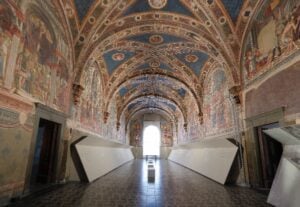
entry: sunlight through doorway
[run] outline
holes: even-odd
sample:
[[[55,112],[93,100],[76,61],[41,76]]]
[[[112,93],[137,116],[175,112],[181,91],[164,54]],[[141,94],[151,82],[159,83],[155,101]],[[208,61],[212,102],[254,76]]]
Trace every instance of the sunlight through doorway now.
[[[143,134],[143,156],[152,155],[160,156],[160,132],[158,128],[158,127],[152,125],[145,127]]]

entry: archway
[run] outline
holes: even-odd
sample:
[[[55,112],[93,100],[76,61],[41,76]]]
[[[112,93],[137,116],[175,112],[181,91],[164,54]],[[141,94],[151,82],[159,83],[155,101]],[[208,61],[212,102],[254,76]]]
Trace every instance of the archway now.
[[[160,131],[158,127],[153,125],[152,125],[145,127],[143,134],[143,156],[152,155],[154,155],[159,156],[160,154]]]

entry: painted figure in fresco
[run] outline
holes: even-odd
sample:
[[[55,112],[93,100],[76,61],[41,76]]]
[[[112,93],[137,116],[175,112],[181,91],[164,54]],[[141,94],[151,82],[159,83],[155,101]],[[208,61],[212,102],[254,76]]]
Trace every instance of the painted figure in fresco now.
[[[4,34],[5,33],[0,32],[0,78],[4,76],[4,70],[6,62],[6,60],[5,62],[8,52],[8,41]]]
[[[130,127],[130,144],[134,146],[140,146],[141,142],[141,125],[140,120],[135,120],[131,122]]]
[[[14,23],[16,20],[15,16],[9,5],[5,2],[0,1],[0,33],[5,32],[9,33],[9,35],[12,35],[18,32],[17,26]]]
[[[294,36],[294,41],[296,41],[300,39],[300,3],[298,6],[294,8],[293,13],[294,19],[295,17],[296,24],[296,28]]]
[[[18,67],[19,79],[18,83],[20,88],[31,94],[35,97],[47,103],[50,99],[51,84],[54,88],[54,105],[56,100],[56,88],[61,85],[57,85],[55,68],[57,64],[56,60],[57,60],[55,52],[55,45],[53,41],[52,42],[53,38],[50,34],[48,28],[52,28],[50,26],[45,24],[36,14],[30,14],[27,20],[24,25],[25,31],[23,51],[19,56],[17,62]]]
[[[56,61],[55,50],[56,46],[53,39],[54,35],[51,35],[51,32],[47,29],[51,27],[50,26],[45,24],[40,18],[34,15],[31,15],[26,25],[26,33],[24,46],[32,53],[34,53],[38,51],[37,55],[39,64],[48,65],[54,64]]]
[[[269,63],[270,63],[276,59],[281,58],[282,54],[289,55],[293,49],[298,48],[300,33],[300,5],[298,1],[290,0],[269,0],[257,16],[255,22],[253,23],[252,30],[248,38],[248,43],[249,47],[246,48],[244,56],[244,65],[247,79],[252,79],[267,67]]]
[[[14,15],[9,5],[5,2],[0,2],[0,78],[4,76],[5,69],[7,56],[8,56],[9,47],[11,39],[11,36],[15,34],[18,30],[16,25],[14,24],[16,20]]]
[[[84,126],[88,128],[93,131],[100,133],[100,123],[99,125],[101,114],[101,109],[100,105],[101,101],[100,97],[101,89],[101,85],[100,87],[101,82],[99,68],[97,64],[95,63],[91,63],[84,72],[83,76],[82,77],[82,83],[84,86],[84,90],[81,96],[80,107],[80,114],[79,116],[80,122],[84,124]]]
[[[66,45],[63,33],[56,28],[54,30],[50,21],[50,18],[47,18],[47,12],[38,11],[32,8],[27,15],[23,27],[24,31],[22,33],[23,35],[20,47],[20,54],[18,54],[16,70],[18,77],[16,83],[20,92],[26,92],[26,93],[48,105],[55,105],[56,108],[60,110],[67,110],[68,106],[68,97],[66,94],[70,89],[68,81],[69,77],[69,73],[67,61],[69,56],[69,49]]]
[[[226,97],[228,92],[226,75],[224,71],[220,70],[215,70],[217,71],[212,72],[205,87],[205,92],[204,107],[203,109],[207,130],[206,130],[208,134],[213,134],[217,131],[230,127],[232,123],[231,124],[230,110],[228,101]]]
[[[296,32],[296,27],[297,27],[295,18],[292,14],[292,16],[290,16],[288,21],[287,24],[286,24],[281,36],[281,40],[283,43],[283,44],[287,45],[287,52],[291,51],[293,48],[294,47],[296,46],[294,40],[294,35]]]
[[[276,44],[273,50],[272,56],[272,60],[273,60],[277,57],[281,55],[281,45],[282,47],[281,40],[281,35],[284,29],[285,25],[285,21],[281,14],[281,11],[279,10],[276,11],[278,12],[274,11],[273,13],[273,17],[275,21],[275,28],[276,40]]]

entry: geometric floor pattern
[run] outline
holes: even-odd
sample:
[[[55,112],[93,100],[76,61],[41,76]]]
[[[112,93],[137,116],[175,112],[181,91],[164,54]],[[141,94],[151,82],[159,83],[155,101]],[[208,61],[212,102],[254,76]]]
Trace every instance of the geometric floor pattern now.
[[[258,207],[271,206],[266,203],[267,196],[248,188],[221,185],[188,169],[167,160],[159,160],[155,162],[156,176],[155,181],[148,182],[147,175],[147,164],[145,160],[134,160],[124,165],[90,184],[76,183],[70,183],[59,187],[44,194],[26,198],[11,205],[13,207],[108,207],[133,207],[137,206],[142,207],[217,207]]]

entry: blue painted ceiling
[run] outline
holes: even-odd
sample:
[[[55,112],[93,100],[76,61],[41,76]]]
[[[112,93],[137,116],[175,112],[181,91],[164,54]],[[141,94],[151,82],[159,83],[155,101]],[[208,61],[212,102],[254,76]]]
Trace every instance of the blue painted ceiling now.
[[[103,58],[105,61],[107,68],[109,74],[111,75],[117,67],[128,60],[135,55],[135,53],[130,51],[125,50],[127,51],[112,50],[112,51],[107,52],[103,54]],[[119,61],[114,60],[113,57],[114,54],[117,54],[120,53],[124,54],[124,59],[123,59]]]
[[[154,81],[155,82],[146,82],[150,80],[148,77],[143,77],[145,78],[138,78],[130,81],[129,84],[119,89],[119,94],[122,98],[123,97],[131,90],[140,87],[141,92],[148,93],[148,92],[152,92],[153,90],[157,93],[165,94],[166,92],[167,91],[162,91],[160,87],[161,86],[163,85],[173,90],[177,91],[178,95],[183,98],[185,97],[187,91],[183,88],[173,82],[172,81],[172,80],[164,78],[165,77],[160,77],[152,79],[151,80]]]
[[[222,1],[230,16],[233,22],[236,22],[237,19],[241,9],[244,1],[242,0],[224,0]]]
[[[168,1],[165,7],[164,7],[159,11],[171,12],[180,14],[193,17],[194,16],[191,11],[184,6],[180,1],[181,0],[168,0]],[[148,0],[137,0],[136,3],[135,3],[123,13],[124,16],[133,14],[138,13],[152,11],[156,11],[156,9],[150,8],[152,7],[148,4]]]
[[[182,88],[181,88],[177,90],[178,94],[182,97],[185,97],[186,93],[186,90]]]
[[[181,38],[173,35],[161,34],[149,33],[151,34],[147,34],[132,36],[127,38],[127,40],[135,41],[145,43],[152,44],[149,42],[149,38],[153,35],[159,35],[163,38],[163,42],[160,44],[166,44],[171,43],[182,42],[187,41],[183,38]]]
[[[180,14],[193,17],[194,16],[189,9],[184,6],[180,1],[181,0],[168,0],[167,4],[164,8],[160,9],[162,11],[171,12]],[[224,0],[222,1],[229,14],[234,22],[236,21],[243,4],[244,0]],[[156,9],[151,8],[148,3],[148,0],[137,0],[133,5],[123,12],[124,16],[136,13],[151,11],[155,11]],[[79,19],[81,20],[85,17],[89,10],[91,6],[95,0],[74,0],[74,1],[77,11]]]
[[[177,108],[177,106],[172,103],[168,101],[162,100],[159,101],[153,98],[148,97],[144,97],[143,99],[136,101],[128,105],[128,109],[129,111],[139,106],[141,106],[151,108],[155,107],[164,106],[170,109],[175,112]]]
[[[82,20],[86,15],[88,11],[92,4],[93,4],[94,0],[74,0],[74,1],[77,11],[79,19]]]
[[[196,75],[199,76],[202,68],[207,60],[208,60],[209,56],[205,53],[199,51],[195,51],[190,53],[186,52],[186,53],[184,52],[176,55],[176,56],[180,61],[184,63],[190,68],[191,68]],[[193,62],[188,62],[186,59],[187,55],[195,55],[197,57],[197,61]]]
[[[141,64],[141,65],[136,67],[137,70],[142,70],[151,68],[150,64],[148,61],[147,63]],[[172,71],[174,70],[167,65],[167,64],[160,62],[160,64],[158,68],[162,69],[163,70]]]

